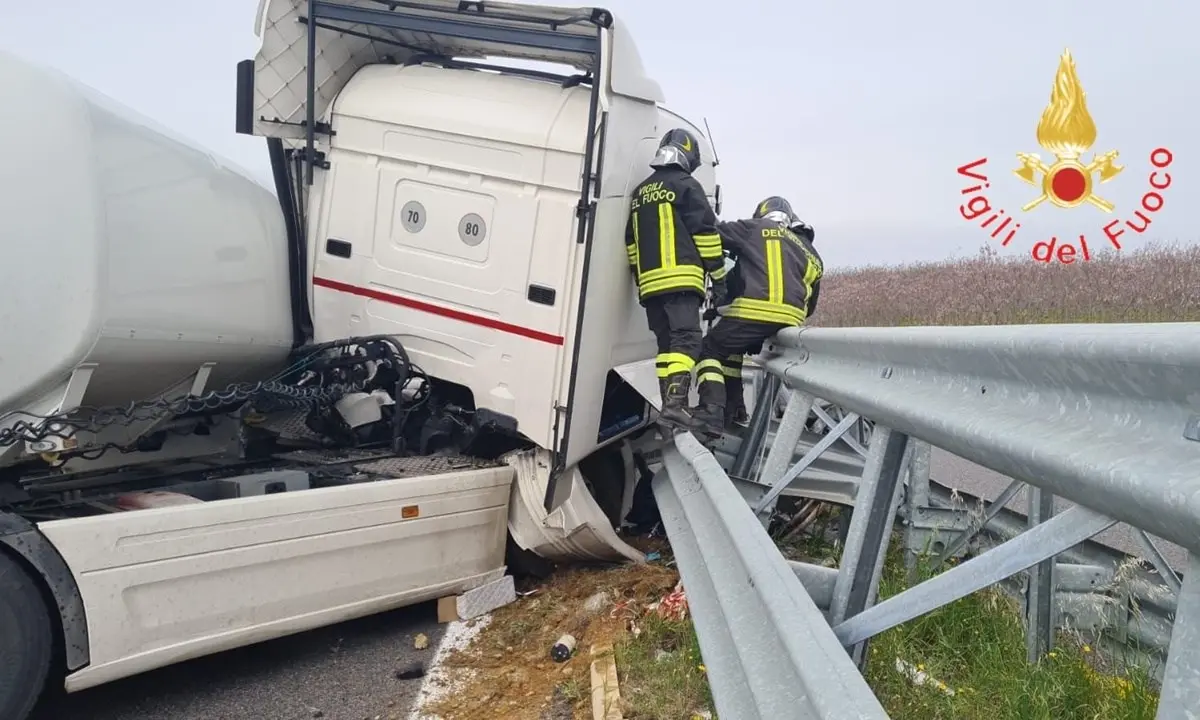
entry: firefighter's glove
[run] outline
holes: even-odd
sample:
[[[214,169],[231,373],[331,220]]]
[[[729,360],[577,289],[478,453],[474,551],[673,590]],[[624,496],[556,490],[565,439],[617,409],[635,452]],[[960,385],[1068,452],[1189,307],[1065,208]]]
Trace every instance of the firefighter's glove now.
[[[713,279],[710,292],[710,306],[714,308],[727,304],[729,296],[726,280],[723,278],[718,280]]]
[[[710,307],[703,313],[702,317],[703,321],[707,322],[711,322],[716,319],[719,315],[717,308],[715,307]]]

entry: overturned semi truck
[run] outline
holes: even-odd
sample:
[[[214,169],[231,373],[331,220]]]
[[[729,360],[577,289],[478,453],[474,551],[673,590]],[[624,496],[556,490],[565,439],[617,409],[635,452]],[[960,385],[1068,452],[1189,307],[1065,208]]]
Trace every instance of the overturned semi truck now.
[[[261,50],[237,67],[237,132],[265,137],[274,177],[274,194],[236,168],[60,73],[0,53],[0,128],[11,141],[0,178],[6,223],[0,231],[0,281],[8,297],[0,323],[0,659],[0,719],[25,719],[45,688],[74,691],[198,656],[478,587],[502,576],[509,564],[539,560],[642,559],[614,532],[629,509],[637,474],[630,440],[651,426],[658,401],[652,340],[630,279],[622,239],[631,187],[643,178],[661,133],[672,127],[698,128],[664,108],[660,87],[645,74],[630,32],[606,10],[443,0],[404,2],[262,0],[256,21]],[[713,156],[707,147],[697,177],[719,207]],[[559,72],[531,68],[534,61],[567,68]]]

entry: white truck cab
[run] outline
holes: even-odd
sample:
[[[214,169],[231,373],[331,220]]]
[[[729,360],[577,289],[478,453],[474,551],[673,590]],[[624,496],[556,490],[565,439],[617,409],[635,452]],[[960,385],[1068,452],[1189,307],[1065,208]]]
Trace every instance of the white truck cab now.
[[[307,295],[296,302],[311,308],[315,340],[384,333],[396,335],[427,374],[469,391],[476,409],[485,409],[555,456],[557,467],[568,467],[649,421],[648,409],[613,376],[614,368],[653,357],[654,344],[630,278],[622,246],[631,187],[645,178],[661,135],[678,125],[704,136],[694,125],[661,107],[662,91],[646,74],[629,30],[605,10],[449,0],[401,3],[262,1],[259,56],[242,64],[238,130],[283,141],[290,149],[278,157],[279,192],[301,196],[294,224],[305,254]],[[557,63],[564,75],[487,63],[494,57]],[[706,147],[697,177],[715,201],[717,192],[711,151]]]
[[[446,0],[262,0],[258,13],[259,53],[238,66],[237,132],[265,137],[275,179],[275,196],[234,167],[69,78],[0,53],[0,130],[15,141],[0,172],[0,194],[8,204],[0,245],[0,279],[11,299],[0,317],[0,644],[0,691],[0,719],[24,720],[46,686],[74,691],[213,652],[504,581],[507,561],[642,558],[617,535],[638,478],[631,438],[651,426],[657,401],[653,343],[622,248],[631,188],[646,176],[660,136],[673,127],[701,130],[663,107],[660,87],[645,74],[629,30],[605,10]],[[696,176],[719,205],[711,149]],[[515,66],[553,62],[560,72]]]

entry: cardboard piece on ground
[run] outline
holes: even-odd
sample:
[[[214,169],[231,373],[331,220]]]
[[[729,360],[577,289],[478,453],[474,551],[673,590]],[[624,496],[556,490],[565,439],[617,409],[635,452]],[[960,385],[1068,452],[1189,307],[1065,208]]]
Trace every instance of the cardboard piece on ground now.
[[[447,596],[439,599],[437,603],[437,621],[440,623],[448,623],[460,620],[457,613],[457,602],[458,596]]]

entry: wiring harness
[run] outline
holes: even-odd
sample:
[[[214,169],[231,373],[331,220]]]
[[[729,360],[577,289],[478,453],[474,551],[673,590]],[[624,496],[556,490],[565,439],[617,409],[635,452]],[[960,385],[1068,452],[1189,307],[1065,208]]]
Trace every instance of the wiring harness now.
[[[65,440],[77,432],[96,433],[111,425],[126,425],[158,418],[213,414],[232,411],[249,403],[257,410],[264,412],[283,410],[311,410],[330,406],[348,394],[386,387],[398,405],[402,403],[402,391],[415,379],[427,380],[409,402],[407,411],[424,401],[428,391],[427,377],[420,369],[412,365],[402,345],[389,335],[347,339],[300,348],[293,363],[269,379],[251,383],[237,383],[196,396],[149,399],[115,407],[81,407],[66,413],[39,415],[23,411],[10,412],[0,417],[0,448],[23,442],[37,442],[53,438]]]

